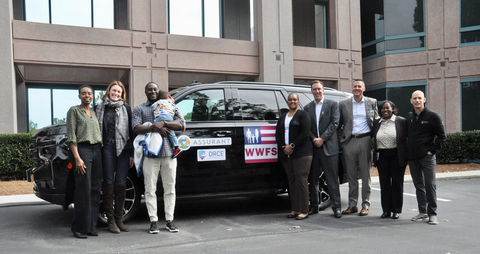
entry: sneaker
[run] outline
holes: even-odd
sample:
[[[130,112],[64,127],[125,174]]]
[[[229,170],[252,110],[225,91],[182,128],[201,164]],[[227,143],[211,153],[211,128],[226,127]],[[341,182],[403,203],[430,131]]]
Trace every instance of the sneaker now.
[[[184,151],[181,149],[177,146],[174,151],[172,157],[172,158],[176,158]]]
[[[419,214],[413,217],[412,216],[412,221],[422,221],[428,219],[428,218],[427,214],[419,213]]]
[[[167,221],[166,225],[166,229],[173,233],[179,232],[179,229],[175,226],[173,221]]]
[[[155,222],[151,222],[150,228],[149,231],[150,234],[158,234],[159,232],[158,225],[156,221]]]
[[[439,223],[436,216],[435,215],[431,215],[430,217],[429,215],[429,222],[427,222],[431,225],[435,225],[439,224]]]

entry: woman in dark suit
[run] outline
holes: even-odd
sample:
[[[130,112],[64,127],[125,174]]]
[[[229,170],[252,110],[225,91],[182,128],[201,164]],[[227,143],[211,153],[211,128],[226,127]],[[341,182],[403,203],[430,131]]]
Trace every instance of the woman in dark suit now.
[[[394,103],[386,100],[380,104],[381,118],[375,121],[373,126],[374,142],[374,164],[378,169],[381,191],[381,201],[383,213],[380,218],[389,218],[398,219],[402,209],[403,201],[403,186],[405,169],[407,164],[406,151],[406,147],[407,123],[405,118],[394,115],[398,112]]]
[[[133,141],[134,135],[131,127],[131,108],[126,103],[126,94],[124,85],[119,81],[114,81],[108,87],[101,103],[95,109],[103,139],[102,155],[103,159],[103,185],[102,189],[103,195],[103,205],[108,221],[108,230],[113,233],[120,233],[120,231],[129,231],[128,227],[124,225],[122,220],[124,211],[124,206],[126,194],[126,180],[129,168],[133,166],[134,162],[133,155]]]
[[[279,159],[284,167],[288,178],[289,186],[289,194],[291,202],[291,213],[286,217],[300,220],[308,218],[309,204],[309,197],[308,180],[312,159],[312,144],[309,139],[310,124],[310,118],[307,112],[298,109],[299,99],[297,94],[291,93],[288,98],[289,112],[282,115],[277,123],[276,130],[276,141],[278,145],[279,155]]]

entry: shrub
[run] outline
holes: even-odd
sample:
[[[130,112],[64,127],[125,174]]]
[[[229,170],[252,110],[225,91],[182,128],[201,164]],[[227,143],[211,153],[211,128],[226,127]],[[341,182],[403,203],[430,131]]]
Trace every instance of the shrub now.
[[[447,134],[447,138],[445,143],[441,150],[436,154],[437,162],[441,164],[452,163],[477,162],[480,160],[480,130],[475,130],[471,131],[467,131],[455,133],[451,133]]]
[[[26,179],[25,170],[33,166],[33,158],[29,149],[29,147],[32,141],[32,135],[28,133],[21,133],[17,134],[0,134],[0,176],[1,180],[10,180],[14,179],[17,180]]]

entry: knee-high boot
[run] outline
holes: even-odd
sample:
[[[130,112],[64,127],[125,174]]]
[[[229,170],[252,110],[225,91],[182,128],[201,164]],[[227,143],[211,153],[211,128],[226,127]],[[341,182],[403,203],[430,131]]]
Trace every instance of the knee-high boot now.
[[[125,225],[124,224],[122,220],[123,219],[124,207],[126,195],[126,187],[125,185],[121,186],[115,185],[115,220],[116,224],[121,231],[129,232],[129,228]]]
[[[103,193],[103,203],[108,222],[108,230],[113,233],[120,233],[120,229],[117,226],[115,221],[114,212],[113,199],[114,201],[113,193],[114,189],[114,185],[112,184],[105,184],[104,182],[102,191]]]

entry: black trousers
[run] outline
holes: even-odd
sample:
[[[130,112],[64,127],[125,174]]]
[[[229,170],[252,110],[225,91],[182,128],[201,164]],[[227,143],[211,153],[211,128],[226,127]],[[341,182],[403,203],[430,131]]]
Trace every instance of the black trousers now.
[[[88,233],[94,231],[96,227],[98,216],[102,182],[102,160],[100,144],[93,145],[84,143],[79,143],[77,147],[80,157],[86,165],[85,174],[79,174],[75,169],[73,173],[75,181],[74,206],[74,214],[71,229],[73,232]],[[73,158],[73,161],[74,169],[76,168],[75,161]]]
[[[318,185],[318,180],[322,169],[324,172],[325,178],[327,185],[328,193],[332,201],[332,210],[341,209],[341,203],[339,187],[339,173],[338,164],[339,160],[338,155],[328,156],[325,153],[323,147],[318,148],[314,146],[312,165],[309,177],[310,205],[312,207],[318,208],[319,204]]]
[[[399,163],[397,149],[378,149],[379,156],[377,161],[377,165],[379,176],[381,191],[381,203],[383,212],[388,212],[401,213],[403,204],[403,190],[404,178],[405,170],[406,166],[400,166]]]
[[[409,161],[409,165],[412,178],[416,191],[419,213],[426,213],[429,215],[437,215],[436,211],[437,209],[436,182],[436,156],[427,154],[423,158],[416,160]]]
[[[289,186],[289,195],[291,203],[291,211],[303,213],[309,213],[309,206],[308,202],[309,198],[308,189],[308,177],[310,170],[312,160],[312,156],[310,155],[295,159],[289,158],[285,161],[281,161],[285,169],[288,178]]]

